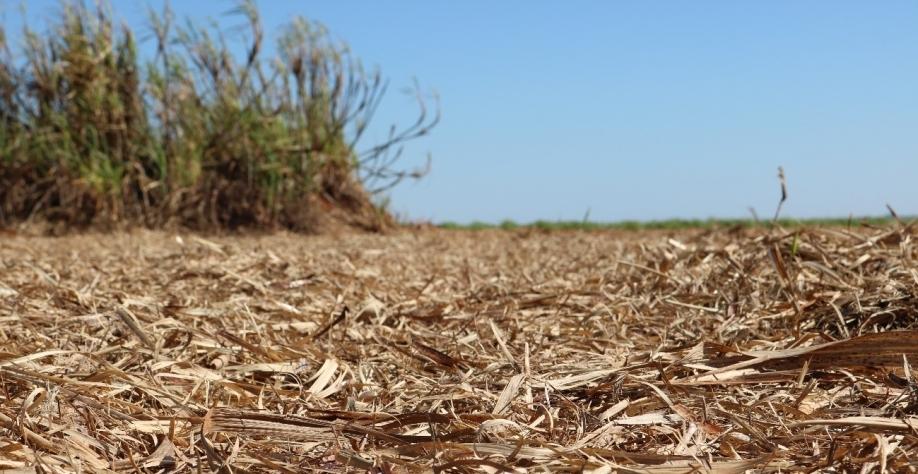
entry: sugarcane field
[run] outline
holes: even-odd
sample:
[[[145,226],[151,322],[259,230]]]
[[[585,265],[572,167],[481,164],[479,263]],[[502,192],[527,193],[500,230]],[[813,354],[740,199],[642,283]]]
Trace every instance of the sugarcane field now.
[[[596,2],[328,2],[34,0],[0,9],[0,473],[646,473],[918,473],[918,147],[918,5],[906,2]]]

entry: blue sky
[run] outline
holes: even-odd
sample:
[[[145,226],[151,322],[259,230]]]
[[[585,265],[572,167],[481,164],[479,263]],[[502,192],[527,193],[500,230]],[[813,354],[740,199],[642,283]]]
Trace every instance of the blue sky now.
[[[438,221],[580,219],[589,209],[592,220],[745,217],[753,206],[762,217],[773,214],[778,197],[777,166],[786,168],[790,195],[784,214],[799,217],[884,214],[887,202],[901,214],[918,215],[918,1],[595,1],[589,2],[487,1],[263,1],[259,2],[268,33],[298,14],[323,22],[368,64],[378,64],[393,84],[371,138],[381,138],[390,122],[412,119],[412,99],[396,92],[415,78],[440,94],[444,120],[431,136],[408,145],[405,165],[420,164],[429,150],[434,158],[431,175],[419,182],[403,184],[391,194],[394,210],[410,218]],[[232,1],[173,1],[173,8],[182,16],[222,19]],[[133,25],[142,25],[146,5],[160,5],[159,1],[111,0],[117,14]],[[47,17],[56,9],[56,1],[28,1],[29,17]],[[7,25],[14,24],[15,4],[5,2]]]

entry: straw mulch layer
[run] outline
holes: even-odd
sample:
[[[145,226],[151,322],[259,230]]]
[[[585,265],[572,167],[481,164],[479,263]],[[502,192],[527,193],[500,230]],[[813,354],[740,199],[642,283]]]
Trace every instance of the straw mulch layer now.
[[[395,235],[216,237],[151,233],[44,238],[0,237],[0,468],[29,472],[204,472],[343,472],[513,471],[540,470],[661,473],[825,470],[914,471],[918,450],[918,385],[911,367],[918,359],[918,257],[911,229],[823,229],[795,231],[735,230],[625,233],[404,231]]]

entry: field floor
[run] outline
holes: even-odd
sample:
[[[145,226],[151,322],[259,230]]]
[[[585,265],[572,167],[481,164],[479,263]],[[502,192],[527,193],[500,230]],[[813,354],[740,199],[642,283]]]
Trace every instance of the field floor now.
[[[0,468],[23,472],[305,472],[499,472],[547,470],[578,472],[869,472],[918,470],[918,389],[911,366],[918,363],[918,258],[912,229],[892,226],[881,228],[746,229],[649,231],[407,230],[390,235],[205,237],[162,232],[39,238],[0,234]]]

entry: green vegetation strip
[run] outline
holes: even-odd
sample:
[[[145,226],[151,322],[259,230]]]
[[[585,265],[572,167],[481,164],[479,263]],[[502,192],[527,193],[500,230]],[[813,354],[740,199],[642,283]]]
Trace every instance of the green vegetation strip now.
[[[476,221],[464,224],[452,222],[439,223],[438,228],[458,230],[475,230],[498,229],[511,230],[520,229],[559,230],[648,230],[693,229],[742,227],[768,227],[773,225],[772,221],[758,221],[750,219],[668,219],[670,220],[601,222],[585,221],[556,221],[540,220],[529,223],[520,223],[510,220],[494,223]],[[803,227],[814,226],[847,227],[873,226],[878,227],[893,225],[897,221],[890,217],[853,217],[851,218],[835,218],[779,219],[776,224],[782,227]],[[903,218],[902,222],[911,222],[913,218]]]

